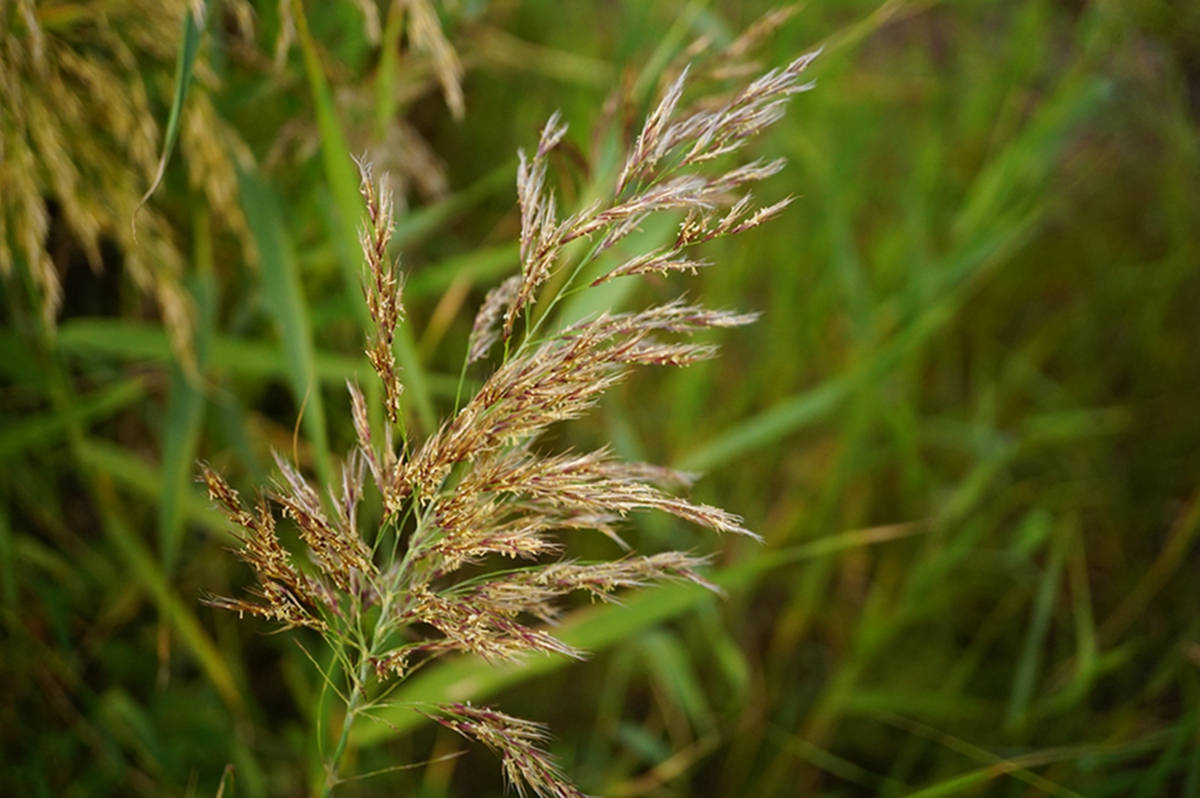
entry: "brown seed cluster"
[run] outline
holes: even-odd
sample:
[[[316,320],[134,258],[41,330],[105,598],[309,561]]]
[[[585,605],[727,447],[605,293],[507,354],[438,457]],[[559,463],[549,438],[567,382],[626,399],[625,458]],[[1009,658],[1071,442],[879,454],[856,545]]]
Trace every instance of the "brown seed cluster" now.
[[[718,532],[755,537],[734,514],[677,495],[695,476],[643,463],[623,463],[608,451],[546,453],[536,443],[550,424],[583,416],[603,392],[641,365],[683,366],[715,355],[715,347],[686,340],[698,331],[749,324],[756,316],[700,307],[679,299],[634,312],[610,312],[555,327],[552,309],[564,293],[608,280],[632,275],[692,271],[706,264],[686,252],[693,245],[749,229],[778,214],[788,200],[755,210],[747,186],[778,172],[783,163],[758,161],[709,175],[700,170],[779,118],[789,95],[808,88],[797,81],[812,54],[757,79],[718,109],[679,114],[687,71],[671,84],[639,135],[608,198],[560,220],[554,193],[547,184],[547,157],[568,131],[556,113],[545,126],[533,157],[521,153],[517,187],[521,218],[521,271],[488,294],[472,328],[467,364],[485,359],[502,338],[504,355],[473,397],[422,442],[392,439],[402,417],[400,376],[392,350],[393,334],[403,315],[397,266],[386,254],[392,222],[390,200],[363,168],[363,193],[369,213],[361,237],[367,268],[364,291],[375,324],[367,355],[383,383],[389,424],[373,429],[364,395],[349,385],[358,447],[343,469],[342,485],[324,500],[294,467],[277,457],[283,480],[268,495],[294,523],[315,567],[295,564],[278,540],[266,498],[251,513],[215,472],[203,473],[209,491],[244,534],[239,555],[257,571],[259,602],[213,598],[215,605],[318,630],[341,655],[352,698],[347,724],[367,694],[367,675],[403,677],[415,663],[455,650],[501,661],[532,653],[583,656],[542,626],[558,617],[562,598],[577,591],[608,602],[617,591],[680,579],[717,590],[697,573],[707,560],[674,551],[645,557],[630,552],[617,530],[629,512],[658,510]],[[546,737],[540,726],[487,709],[454,704],[431,713],[437,721],[496,750],[516,790],[546,796],[580,796],[540,747]],[[584,271],[653,213],[679,212],[683,220],[674,244],[628,258],[600,275]],[[618,542],[627,554],[611,561],[586,563],[564,558],[560,532],[577,529],[596,531]],[[383,524],[365,534],[355,516],[367,475],[383,497]],[[583,256],[567,245],[582,238],[593,243]],[[485,569],[499,557],[512,562],[503,571]],[[551,297],[539,296],[546,285],[561,286]]]

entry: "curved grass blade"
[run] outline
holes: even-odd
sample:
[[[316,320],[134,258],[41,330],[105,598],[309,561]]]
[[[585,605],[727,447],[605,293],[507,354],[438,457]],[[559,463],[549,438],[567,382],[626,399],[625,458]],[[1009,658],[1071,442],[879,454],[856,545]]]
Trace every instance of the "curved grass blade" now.
[[[79,444],[79,459],[89,468],[107,477],[130,494],[152,503],[160,499],[161,473],[145,460],[124,448],[100,438],[88,437]],[[180,499],[180,512],[186,520],[220,536],[226,543],[233,544],[240,540],[236,529],[229,520],[199,488],[192,488],[184,491]]]
[[[168,575],[172,574],[179,554],[184,527],[184,499],[195,472],[195,461],[206,408],[206,400],[197,379],[191,379],[179,363],[171,366],[170,385],[164,429],[158,522],[160,554],[163,569]],[[196,253],[197,272],[191,281],[190,290],[198,312],[194,331],[195,369],[199,375],[204,375],[214,329],[217,299],[217,287],[212,261],[207,212],[202,210],[198,215]]]
[[[0,428],[0,461],[9,461],[15,454],[36,446],[44,448],[61,436],[69,435],[73,425],[83,426],[93,421],[111,416],[123,409],[140,402],[146,395],[146,386],[143,380],[135,379],[121,382],[70,407],[71,417],[65,419],[62,413],[53,411],[24,418],[18,423]]]
[[[136,239],[136,215],[162,183],[166,168],[178,137],[183,109],[191,82],[194,63],[198,51],[207,13],[207,0],[191,3],[193,10],[184,13],[184,24],[182,41],[177,60],[174,81],[174,97],[168,119],[161,155],[156,174],[151,185],[133,211],[131,222]]]
[[[246,704],[232,672],[215,644],[200,624],[194,613],[172,590],[163,571],[157,566],[151,553],[123,518],[110,506],[103,508],[103,521],[107,535],[114,542],[129,568],[132,576],[140,583],[157,605],[162,615],[174,628],[231,710],[238,716],[244,713]]]
[[[242,172],[239,181],[245,215],[260,254],[264,300],[279,329],[290,384],[297,407],[304,407],[302,422],[313,449],[317,474],[323,484],[332,484],[334,475],[329,446],[323,399],[316,373],[311,327],[300,281],[299,269],[290,235],[286,227],[280,201],[271,188],[256,175]]]

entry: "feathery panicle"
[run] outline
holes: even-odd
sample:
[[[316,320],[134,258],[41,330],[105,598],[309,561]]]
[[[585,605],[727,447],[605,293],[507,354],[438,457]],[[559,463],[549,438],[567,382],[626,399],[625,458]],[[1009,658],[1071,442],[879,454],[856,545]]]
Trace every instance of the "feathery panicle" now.
[[[715,356],[715,346],[688,340],[696,332],[751,324],[758,316],[674,301],[631,312],[606,312],[556,327],[551,312],[563,294],[587,287],[575,284],[586,264],[627,237],[650,215],[672,210],[685,216],[675,243],[627,258],[592,281],[592,286],[620,277],[695,271],[708,264],[685,251],[691,246],[748,230],[779,214],[791,199],[756,209],[747,186],[778,173],[783,161],[757,161],[705,174],[700,167],[735,149],[777,117],[811,56],[751,83],[717,111],[678,116],[688,71],[672,83],[642,129],[609,197],[561,219],[547,176],[547,157],[568,132],[557,113],[546,123],[532,158],[521,152],[517,188],[521,219],[520,272],[489,292],[474,321],[465,365],[485,360],[502,335],[506,344],[498,364],[456,414],[422,442],[406,440],[397,452],[391,434],[400,417],[400,388],[392,345],[402,315],[399,273],[386,251],[392,227],[390,198],[361,164],[368,217],[360,236],[366,262],[365,295],[375,326],[367,342],[368,356],[383,385],[389,424],[373,432],[366,399],[356,385],[348,384],[357,445],[325,502],[294,466],[276,457],[283,481],[268,496],[294,521],[319,573],[305,576],[280,545],[265,501],[248,513],[218,475],[204,471],[210,494],[245,533],[239,555],[257,571],[260,601],[210,599],[216,606],[258,614],[286,625],[318,628],[345,656],[348,699],[346,727],[369,705],[367,676],[402,677],[420,663],[449,652],[471,653],[495,662],[537,653],[579,658],[585,655],[539,626],[556,620],[567,595],[582,591],[594,600],[615,601],[617,592],[665,581],[685,581],[720,592],[698,573],[709,560],[677,552],[634,555],[617,531],[632,512],[657,511],[714,531],[757,538],[735,514],[679,496],[697,476],[643,463],[623,463],[607,448],[583,453],[538,451],[537,440],[550,425],[582,417],[604,392],[641,365],[683,366]],[[508,779],[521,795],[582,796],[539,747],[546,737],[540,726],[491,710],[451,704],[430,716],[499,753]],[[619,559],[586,563],[565,557],[561,534],[584,529],[610,537],[626,551]],[[383,523],[366,535],[361,530],[358,509],[367,473],[382,495]],[[556,269],[573,261],[574,270],[556,286],[541,314],[529,313]],[[584,237],[595,241],[582,259],[567,253],[567,245]],[[327,792],[337,781],[337,756],[327,763]],[[482,569],[468,579],[461,570],[469,564]],[[508,570],[487,569],[502,557]]]
[[[401,413],[400,396],[403,390],[393,349],[395,330],[403,318],[402,285],[397,262],[388,255],[388,245],[394,228],[393,205],[391,192],[382,179],[378,187],[374,182],[370,165],[360,160],[361,192],[366,204],[367,218],[360,232],[360,241],[367,265],[363,289],[369,312],[375,325],[366,350],[369,361],[383,383],[388,417],[394,425],[399,423]]]
[[[427,713],[428,717],[467,738],[483,743],[501,758],[506,779],[522,798],[526,798],[529,789],[543,798],[587,798],[564,775],[551,758],[541,747],[549,738],[543,725],[513,717],[493,709],[460,704],[451,704],[439,708],[436,715]]]
[[[264,498],[260,498],[256,513],[246,510],[237,495],[218,474],[205,465],[202,476],[211,498],[219,504],[231,522],[244,531],[242,546],[237,552],[238,556],[253,568],[259,581],[259,595],[265,600],[261,603],[220,597],[208,597],[206,604],[238,612],[255,614],[283,624],[288,628],[304,626],[320,630],[328,628],[322,619],[314,612],[322,592],[316,582],[298,571],[276,535],[274,519]]]

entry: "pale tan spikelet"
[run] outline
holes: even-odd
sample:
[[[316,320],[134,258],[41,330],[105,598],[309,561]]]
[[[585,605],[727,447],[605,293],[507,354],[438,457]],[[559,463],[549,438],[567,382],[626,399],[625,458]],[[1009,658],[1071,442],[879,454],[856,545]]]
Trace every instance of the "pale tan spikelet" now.
[[[799,76],[821,51],[815,51],[798,58],[785,68],[769,71],[738,93],[726,106],[716,113],[699,115],[677,131],[674,138],[681,144],[687,139],[694,139],[693,144],[679,164],[685,166],[701,163],[738,149],[749,139],[782,117],[789,95],[809,90],[814,84],[799,84]],[[666,139],[672,138],[669,130]]]
[[[486,357],[500,336],[498,326],[505,310],[515,298],[522,283],[522,275],[514,275],[489,292],[476,316],[468,343],[467,366]]]
[[[530,790],[541,798],[587,798],[563,774],[551,756],[542,749],[548,738],[543,725],[520,719],[492,709],[461,704],[439,706],[435,713],[424,713],[431,719],[455,731],[466,738],[481,742],[501,758],[507,782],[514,787],[521,798],[525,798]]]
[[[565,241],[563,234],[568,225],[559,225],[554,194],[546,188],[546,156],[562,139],[567,131],[567,125],[561,121],[561,115],[556,111],[543,127],[537,151],[531,160],[522,150],[518,152],[519,163],[517,181],[518,203],[521,214],[520,255],[522,267],[520,286],[511,300],[505,315],[504,338],[510,339],[517,316],[531,299],[535,290],[548,279]]]
[[[492,493],[504,492],[519,494],[535,504],[581,511],[614,513],[620,515],[636,510],[659,509],[694,523],[720,531],[758,537],[742,526],[740,518],[718,508],[690,503],[686,500],[671,496],[639,478],[646,471],[639,463],[631,466],[612,459],[606,450],[579,455],[563,455],[539,458],[528,454],[499,458],[474,472],[462,481],[479,480]]]
[[[696,273],[698,269],[711,265],[708,261],[697,260],[659,249],[632,258],[595,279],[590,285],[594,287],[619,277],[652,274],[666,275],[670,273],[683,272]]]
[[[511,615],[530,614],[546,622],[552,621],[560,614],[555,600],[575,591],[584,591],[603,601],[612,601],[616,590],[644,587],[663,580],[687,580],[719,593],[717,588],[698,574],[696,569],[708,563],[707,559],[694,557],[678,552],[668,552],[647,557],[629,556],[618,560],[587,563],[563,561],[511,573],[457,590],[469,596],[472,604],[488,606]]]
[[[357,386],[347,380],[347,388],[351,398],[352,417],[358,441],[358,452],[371,474],[374,483],[381,493],[385,510],[389,515],[399,509],[399,504],[405,496],[396,496],[391,489],[390,477],[396,466],[396,457],[392,444],[392,434],[391,427],[385,427],[382,451],[378,451],[372,439],[371,425],[368,415],[366,400]]]
[[[716,236],[735,235],[758,226],[777,217],[789,205],[795,200],[790,196],[769,206],[763,207],[757,210],[748,218],[728,226],[724,219],[715,234]]]
[[[665,153],[661,145],[664,133],[679,104],[690,68],[685,67],[664,93],[657,107],[647,119],[632,151],[629,153],[616,184],[616,194],[621,194],[631,181],[645,174],[655,166]]]
[[[353,450],[344,462],[341,471],[341,490],[334,503],[334,510],[336,514],[338,528],[353,533],[357,536],[357,508],[363,494],[365,459],[360,450]]]
[[[759,317],[758,313],[741,314],[733,311],[707,308],[702,306],[685,304],[681,298],[668,303],[632,313],[605,314],[594,320],[586,321],[568,328],[562,334],[565,339],[584,331],[609,337],[624,335],[630,336],[655,331],[689,333],[712,328],[731,328],[755,323]]]
[[[235,612],[242,616],[247,613],[260,616],[270,621],[282,624],[284,629],[299,628],[309,628],[323,632],[329,628],[326,622],[313,614],[294,594],[281,584],[269,581],[263,581],[256,592],[262,598],[263,602],[257,602],[210,595],[203,598],[203,603],[224,610]]]
[[[556,554],[562,551],[561,545],[547,538],[550,531],[566,528],[565,524],[559,522],[552,516],[526,516],[487,527],[458,528],[459,534],[449,535],[431,544],[428,550],[430,554],[438,556],[438,568],[432,573],[439,577],[453,573],[465,565],[482,564],[487,555],[498,554],[506,557],[533,560],[548,554]]]
[[[378,679],[383,680],[391,676],[402,680],[408,672],[410,661],[415,647],[410,646],[405,646],[388,652],[375,659],[372,663]]]

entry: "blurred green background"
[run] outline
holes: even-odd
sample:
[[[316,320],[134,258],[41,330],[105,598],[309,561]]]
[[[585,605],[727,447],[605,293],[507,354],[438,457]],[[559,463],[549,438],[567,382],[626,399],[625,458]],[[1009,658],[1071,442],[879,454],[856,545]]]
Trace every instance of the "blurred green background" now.
[[[705,471],[695,497],[741,514],[768,542],[716,541],[669,519],[641,515],[630,522],[639,550],[714,550],[726,601],[673,585],[568,615],[560,632],[596,653],[582,665],[538,660],[521,669],[445,661],[406,682],[400,697],[483,701],[552,726],[554,754],[586,793],[609,796],[1200,796],[1200,310],[1200,5],[1164,0],[979,2],[812,0],[753,52],[763,70],[824,44],[810,74],[818,81],[744,157],[788,157],[789,166],[760,189],[765,201],[798,196],[781,219],[707,250],[716,265],[694,278],[648,281],[628,303],[687,294],[710,305],[763,312],[759,324],[719,336],[723,357],[682,371],[643,372],[611,393],[593,415],[556,435],[553,445],[612,443],[621,455]],[[363,355],[353,236],[358,210],[352,152],[397,175],[404,195],[396,237],[406,273],[407,337],[400,342],[411,426],[426,431],[451,404],[472,316],[484,293],[516,268],[515,154],[556,108],[572,126],[556,169],[566,205],[585,192],[607,145],[630,137],[668,69],[699,36],[722,48],[771,7],[761,2],[462,0],[438,5],[441,27],[464,64],[465,115],[456,120],[437,80],[438,68],[392,3],[310,3],[292,42],[275,53],[282,25],[277,2],[214,4],[202,34],[176,148],[135,245],[127,229],[131,201],[148,188],[175,95],[186,3],[0,2],[5,52],[3,202],[12,273],[0,286],[0,792],[23,796],[214,796],[228,764],[224,796],[307,796],[317,769],[321,682],[305,653],[320,641],[200,605],[205,593],[236,594],[252,576],[229,552],[230,533],[193,483],[196,459],[209,460],[246,491],[270,480],[270,448],[297,453],[305,469],[324,478],[353,441],[344,380],[374,385]],[[500,762],[406,712],[362,732],[346,764],[360,774],[469,753],[344,784],[339,795],[501,795]],[[35,195],[46,201],[45,254],[61,277],[64,297],[55,332],[44,321],[23,216]],[[192,304],[191,343],[160,319],[175,295]],[[60,70],[66,98],[35,114],[21,97],[52,96],[46,70]],[[140,278],[130,251],[153,244]],[[58,55],[37,67],[37,46]]]

